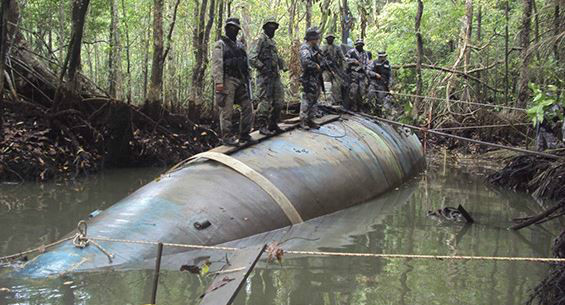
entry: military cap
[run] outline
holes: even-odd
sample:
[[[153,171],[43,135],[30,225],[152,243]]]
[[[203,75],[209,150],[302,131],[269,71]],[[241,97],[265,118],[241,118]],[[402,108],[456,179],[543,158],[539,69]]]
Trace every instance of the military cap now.
[[[355,46],[360,45],[365,45],[364,41],[362,40],[364,39],[357,39],[355,42]]]
[[[332,33],[331,31],[327,34],[326,34],[325,38],[334,37],[335,39],[335,35],[333,31]]]
[[[377,55],[379,57],[387,57],[387,55],[386,51],[379,51]]]
[[[227,19],[226,22],[225,26],[232,25],[236,27],[241,30],[240,20],[237,18],[231,17]]]
[[[268,24],[275,24],[277,28],[279,27],[279,23],[277,21],[275,17],[269,17],[265,19],[263,23],[262,27],[264,27]]]
[[[320,37],[320,32],[318,28],[316,27],[311,27],[306,30],[306,33],[304,39],[308,41],[313,40],[319,39]]]

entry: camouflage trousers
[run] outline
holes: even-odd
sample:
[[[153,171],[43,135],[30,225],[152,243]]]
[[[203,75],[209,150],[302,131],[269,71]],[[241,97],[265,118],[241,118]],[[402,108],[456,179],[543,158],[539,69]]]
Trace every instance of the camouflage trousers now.
[[[559,141],[557,137],[553,134],[552,130],[548,130],[547,128],[540,126],[539,125],[536,129],[536,148],[538,151],[542,151],[546,149],[554,149],[558,147],[559,143]]]
[[[349,104],[347,108],[350,110],[355,111],[359,111],[363,103],[363,99],[365,95],[365,83],[364,79],[354,79],[349,85]]]
[[[241,109],[239,132],[240,136],[244,136],[249,134],[251,130],[253,122],[253,107],[248,95],[245,80],[227,76],[224,82],[224,92],[215,94],[215,104],[219,107],[220,127],[223,139],[231,136],[234,134],[232,128],[232,120],[234,104],[239,104]]]
[[[284,98],[284,88],[281,81],[280,76],[272,77],[260,75],[257,78],[257,87],[258,89],[257,98],[259,102],[257,112],[257,117],[264,121],[268,120],[271,124],[275,123],[279,120],[281,112],[283,108]]]
[[[330,95],[329,102],[333,105],[343,105],[344,100],[343,91],[344,81],[340,78],[331,76],[326,78],[331,82],[331,97]]]
[[[303,83],[304,90],[303,88],[303,93],[301,98],[300,111],[300,120],[310,120],[313,118],[316,107],[321,94],[321,90],[320,86],[314,83],[310,83],[305,86]]]
[[[387,96],[386,87],[385,89],[384,85],[378,84],[370,84],[368,91],[368,101],[369,105],[372,109],[377,115],[381,115],[383,111],[383,107]]]

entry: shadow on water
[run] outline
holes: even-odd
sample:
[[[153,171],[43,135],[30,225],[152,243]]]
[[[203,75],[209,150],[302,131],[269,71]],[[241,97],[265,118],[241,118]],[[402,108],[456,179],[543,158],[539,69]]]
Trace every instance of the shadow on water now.
[[[503,256],[549,256],[551,240],[558,229],[550,226],[525,230],[519,233],[508,231],[509,220],[537,210],[537,204],[527,196],[494,190],[486,186],[480,177],[463,169],[452,168],[445,171],[432,169],[379,199],[292,227],[262,234],[226,244],[237,247],[274,241],[282,242],[285,249],[347,252]],[[511,262],[479,262],[297,256],[285,255],[282,266],[260,262],[237,297],[235,304],[289,305],[396,304],[524,304],[529,292],[545,274],[546,266],[539,264]],[[59,238],[76,226],[77,221],[97,209],[104,209],[158,174],[159,170],[122,170],[87,179],[72,186],[40,185],[0,186],[0,255],[5,255]],[[0,297],[0,304],[144,304],[149,300],[153,261],[149,260],[134,266],[124,266],[120,271],[79,273],[53,279],[46,279],[30,282],[24,279],[0,278]],[[157,304],[196,304],[212,278],[177,271],[182,264],[191,264],[200,257],[210,256],[211,261],[221,261],[225,253],[193,251],[164,257]],[[462,204],[478,222],[470,226],[441,224],[425,216],[427,211]]]

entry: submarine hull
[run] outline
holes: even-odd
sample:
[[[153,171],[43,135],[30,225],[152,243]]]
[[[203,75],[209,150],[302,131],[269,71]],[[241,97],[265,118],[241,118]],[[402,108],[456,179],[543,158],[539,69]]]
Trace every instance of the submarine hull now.
[[[373,121],[357,115],[344,115],[341,119],[323,125],[320,129],[309,131],[295,129],[267,139],[255,145],[233,152],[230,157],[247,166],[265,178],[285,196],[303,221],[338,211],[367,201],[397,187],[404,181],[426,167],[421,142],[409,131]],[[278,201],[255,181],[225,165],[211,160],[200,159],[165,174],[146,185],[89,221],[87,236],[129,240],[205,245],[216,245],[295,224]],[[131,265],[155,256],[155,247],[148,244],[121,243],[98,241],[102,248],[115,256],[111,262],[101,250],[91,245],[84,248],[76,248],[71,241],[67,241],[30,260],[18,273],[26,276],[40,277],[69,272],[115,267],[124,264]],[[184,251],[180,248],[166,247],[165,254]],[[199,226],[210,222],[209,227]]]

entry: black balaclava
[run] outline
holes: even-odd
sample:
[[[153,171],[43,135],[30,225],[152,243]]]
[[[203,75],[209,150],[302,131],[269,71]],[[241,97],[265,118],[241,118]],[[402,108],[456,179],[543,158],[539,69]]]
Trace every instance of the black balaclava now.
[[[336,38],[329,36],[331,37],[327,37],[326,40],[329,45],[333,45],[333,43],[335,39]]]
[[[226,36],[231,40],[235,42],[237,38],[237,36],[239,32],[239,28],[233,25],[227,25],[225,29]]]
[[[272,39],[273,38],[278,27],[274,24],[268,23],[270,24],[266,24],[263,29],[264,29],[264,33],[270,38]]]
[[[359,52],[363,52],[364,45],[363,44],[359,44],[355,46],[356,50]]]

